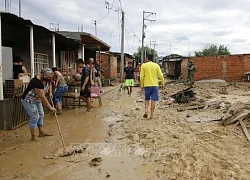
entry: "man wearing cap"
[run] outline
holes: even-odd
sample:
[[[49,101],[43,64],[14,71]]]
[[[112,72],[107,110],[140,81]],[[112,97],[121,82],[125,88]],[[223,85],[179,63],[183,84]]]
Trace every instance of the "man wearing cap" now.
[[[45,95],[50,89],[50,96],[52,96],[52,88],[51,83],[50,83],[53,78],[54,73],[53,73],[52,69],[48,68],[42,70],[40,74],[31,79],[27,87],[22,96],[22,97],[21,101],[29,116],[30,120],[29,125],[30,123],[31,138],[32,142],[37,140],[35,133],[35,131],[38,126],[39,133],[39,137],[50,136],[51,136],[51,134],[45,133],[43,129],[43,126],[44,112],[42,104],[50,109],[51,111],[56,112],[55,108],[51,106],[46,97]]]

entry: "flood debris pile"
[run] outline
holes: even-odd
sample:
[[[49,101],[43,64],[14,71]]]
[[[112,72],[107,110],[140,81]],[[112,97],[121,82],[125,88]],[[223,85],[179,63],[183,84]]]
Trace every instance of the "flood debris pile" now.
[[[195,94],[196,96],[196,94],[193,89],[193,86],[186,88],[175,93],[171,95],[169,96],[171,97],[167,97],[167,91],[163,91],[162,93],[164,97],[163,98],[164,103],[165,101],[165,105],[169,105],[175,103],[182,104],[186,104],[192,101],[195,101],[196,99]]]
[[[73,144],[64,148],[60,148],[56,150],[56,151],[44,156],[44,159],[56,159],[60,157],[64,157],[74,155],[79,153],[83,153],[87,148],[86,146],[80,145],[75,145]]]
[[[236,101],[236,102],[232,104],[232,105],[228,110],[225,115],[222,119],[222,124],[225,126],[232,124],[235,124],[235,127],[239,125],[240,124],[242,128],[242,129],[246,136],[249,141],[250,141],[250,135],[246,125],[245,126],[244,120],[248,120],[250,116],[250,112],[249,107],[248,105],[240,101]]]
[[[175,101],[179,104],[187,103],[191,101],[194,101],[196,99],[195,96],[196,93],[193,91],[193,87],[188,87],[190,88],[187,88],[176,93],[176,94],[170,96],[175,99]]]
[[[89,164],[92,168],[92,166],[97,166],[101,165],[102,159],[101,157],[97,157],[92,159],[91,160],[89,163]]]

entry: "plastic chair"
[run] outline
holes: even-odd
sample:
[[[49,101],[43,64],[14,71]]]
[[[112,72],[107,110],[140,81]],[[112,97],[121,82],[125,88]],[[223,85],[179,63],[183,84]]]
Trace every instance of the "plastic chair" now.
[[[104,92],[102,87],[96,86],[92,86],[90,90],[91,92],[91,98],[98,98],[99,102],[99,107],[103,106],[102,105],[102,95]]]

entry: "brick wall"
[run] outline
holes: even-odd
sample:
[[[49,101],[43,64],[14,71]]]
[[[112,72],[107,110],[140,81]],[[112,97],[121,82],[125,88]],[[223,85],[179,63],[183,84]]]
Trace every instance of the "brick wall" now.
[[[112,54],[104,53],[106,54],[102,54],[101,53],[100,58],[102,62],[102,66],[104,70],[104,78],[107,79],[116,78],[117,76],[117,57],[116,57]]]
[[[109,69],[110,65],[109,58],[109,54],[101,54],[100,57],[101,63],[102,61],[101,67],[102,65],[102,69],[104,69],[104,73],[103,74],[105,79],[108,79],[110,77],[110,73]]]
[[[110,72],[110,78],[117,78],[117,57],[113,56],[111,56],[110,61],[111,59],[110,65],[111,63]]]
[[[205,57],[192,57],[191,60],[195,63],[196,67],[195,80],[210,79],[223,79],[229,82],[236,81],[242,81],[244,77],[244,73],[250,71],[250,55],[231,55],[229,56],[217,56],[211,57],[213,56]],[[188,60],[186,58],[182,63],[183,72],[187,72],[187,66],[183,64]],[[185,75],[182,77],[184,78],[187,76]]]

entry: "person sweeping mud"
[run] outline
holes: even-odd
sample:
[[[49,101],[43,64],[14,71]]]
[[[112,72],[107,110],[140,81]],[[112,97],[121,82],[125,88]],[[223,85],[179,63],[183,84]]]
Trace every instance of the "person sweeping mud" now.
[[[44,113],[42,104],[49,108],[51,111],[56,112],[56,109],[50,105],[45,95],[48,90],[50,90],[50,96],[52,96],[52,92],[51,91],[52,89],[50,81],[52,80],[54,74],[52,70],[48,68],[43,70],[42,70],[40,74],[31,79],[27,87],[22,96],[22,97],[21,101],[29,116],[30,120],[29,124],[30,126],[31,136],[31,140],[36,141],[37,136],[36,138],[35,131],[38,126],[39,133],[39,137],[49,136],[53,135],[51,134],[45,133],[43,129],[44,124],[43,123]]]
[[[150,119],[154,118],[153,117],[154,112],[155,108],[155,104],[159,99],[158,75],[160,77],[162,85],[162,89],[164,86],[164,78],[159,65],[151,61],[153,60],[153,54],[148,54],[146,58],[146,63],[142,64],[141,68],[140,77],[140,82],[142,90],[144,87],[145,95],[145,112],[143,116],[145,118],[149,117],[148,116],[149,101],[151,100],[151,110]]]

